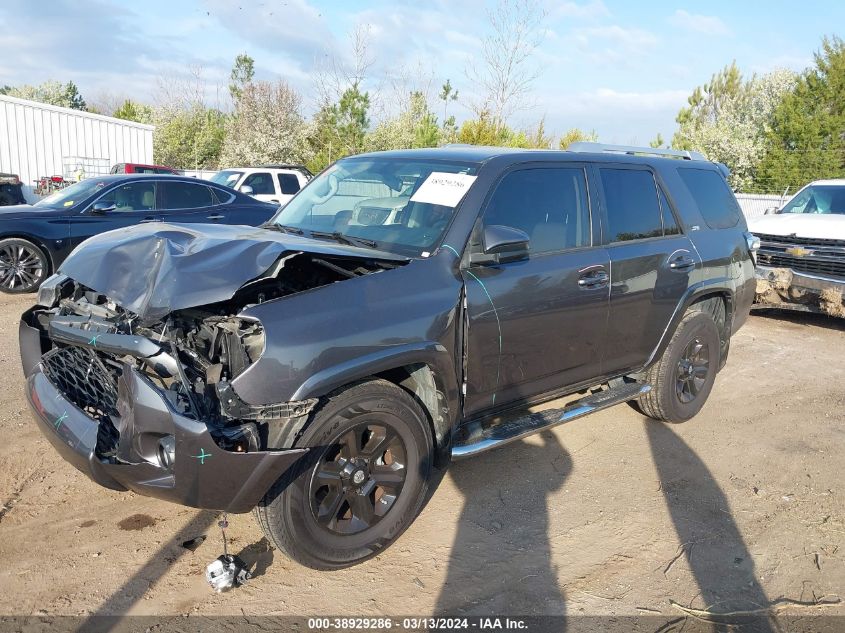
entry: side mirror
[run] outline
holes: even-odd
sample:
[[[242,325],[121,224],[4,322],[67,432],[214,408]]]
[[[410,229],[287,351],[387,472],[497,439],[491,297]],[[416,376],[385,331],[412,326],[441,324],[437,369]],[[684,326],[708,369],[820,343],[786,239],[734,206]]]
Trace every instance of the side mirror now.
[[[764,210],[764,215],[776,214],[779,210],[778,207],[769,207]]]
[[[239,191],[244,194],[248,195],[252,196],[254,191],[252,187],[247,185],[242,185],[244,186],[239,187]]]
[[[499,225],[491,225],[484,228],[482,239],[482,252],[471,254],[470,262],[474,264],[500,263],[527,259],[529,252],[529,237],[524,231],[511,227]]]
[[[116,210],[116,205],[114,202],[102,201],[98,201],[93,204],[90,210],[92,214],[102,215],[108,212]]]

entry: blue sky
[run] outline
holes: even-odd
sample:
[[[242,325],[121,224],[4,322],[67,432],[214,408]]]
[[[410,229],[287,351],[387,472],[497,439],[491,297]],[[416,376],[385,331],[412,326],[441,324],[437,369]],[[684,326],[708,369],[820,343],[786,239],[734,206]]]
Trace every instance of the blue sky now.
[[[302,91],[306,113],[314,106],[313,69],[327,54],[343,58],[349,51],[348,33],[358,24],[368,24],[373,62],[367,86],[381,94],[380,111],[388,111],[395,102],[395,85],[429,90],[434,103],[439,86],[448,77],[463,99],[449,110],[461,120],[471,114],[465,103],[473,97],[473,85],[464,70],[479,53],[479,41],[486,31],[485,12],[493,0],[402,2],[383,0],[352,2],[309,0],[207,0],[126,2],[105,0],[57,0],[47,3],[24,0],[2,0],[0,14],[0,84],[38,83],[47,79],[74,80],[88,101],[128,97],[152,102],[161,92],[161,85],[189,75],[190,69],[201,68],[207,101],[228,108],[228,73],[235,55],[245,51],[255,58],[258,79],[284,79]],[[546,2],[545,35],[534,59],[542,71],[535,84],[532,109],[515,116],[511,124],[527,128],[545,116],[547,130],[558,135],[571,127],[596,130],[603,142],[644,144],[659,132],[669,139],[675,127],[674,118],[690,91],[734,58],[745,74],[764,73],[779,66],[799,70],[809,65],[823,35],[835,33],[836,25],[845,25],[845,2],[793,1],[628,2],[609,0]]]

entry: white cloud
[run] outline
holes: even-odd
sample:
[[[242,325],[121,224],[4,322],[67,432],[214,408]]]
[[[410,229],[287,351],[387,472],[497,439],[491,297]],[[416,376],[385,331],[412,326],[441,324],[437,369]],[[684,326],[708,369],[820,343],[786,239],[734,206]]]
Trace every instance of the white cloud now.
[[[730,29],[718,16],[710,16],[699,14],[693,14],[679,8],[668,20],[671,24],[679,28],[692,31],[714,36],[721,36],[733,34]]]
[[[553,18],[559,18],[591,19],[611,16],[610,12],[602,0],[593,0],[583,3],[568,1],[558,3],[550,13]]]

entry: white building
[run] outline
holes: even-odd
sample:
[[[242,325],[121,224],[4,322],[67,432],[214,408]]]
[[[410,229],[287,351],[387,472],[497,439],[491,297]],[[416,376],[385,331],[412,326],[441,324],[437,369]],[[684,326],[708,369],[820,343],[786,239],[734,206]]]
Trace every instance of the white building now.
[[[33,198],[32,190],[37,180],[43,177],[60,176],[75,180],[81,176],[87,177],[106,174],[114,164],[123,162],[149,164],[153,162],[153,126],[61,107],[0,95],[0,172],[17,174],[24,185],[24,193],[29,200]]]

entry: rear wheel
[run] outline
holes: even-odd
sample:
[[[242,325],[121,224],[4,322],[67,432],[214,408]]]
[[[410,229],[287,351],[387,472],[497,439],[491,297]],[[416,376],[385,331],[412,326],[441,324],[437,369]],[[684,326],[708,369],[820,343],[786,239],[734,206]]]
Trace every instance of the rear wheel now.
[[[719,365],[720,341],[718,329],[711,315],[701,311],[690,311],[683,318],[661,358],[647,372],[645,381],[652,386],[651,391],[637,399],[634,407],[645,415],[654,419],[669,422],[683,422],[697,414],[706,401],[712,388]]]
[[[48,275],[48,261],[44,252],[36,245],[26,240],[18,238],[7,238],[0,241],[0,291],[15,294],[20,293],[35,292]]]
[[[421,508],[427,493],[431,476],[433,439],[427,418],[418,404],[400,387],[383,380],[370,380],[344,389],[332,395],[307,427],[295,446],[310,448],[306,464],[293,482],[285,476],[269,491],[256,510],[259,523],[270,541],[278,548],[303,565],[317,569],[336,569],[362,562],[391,544],[411,523]]]

